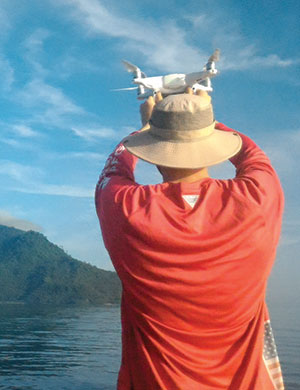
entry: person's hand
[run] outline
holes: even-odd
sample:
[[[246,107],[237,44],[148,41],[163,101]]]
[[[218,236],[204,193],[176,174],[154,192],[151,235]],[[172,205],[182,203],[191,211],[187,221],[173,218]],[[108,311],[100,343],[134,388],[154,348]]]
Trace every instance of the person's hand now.
[[[198,89],[195,93],[195,95],[205,98],[209,104],[211,101],[211,97],[212,96],[208,95],[207,91],[199,90]],[[191,87],[187,87],[185,91],[185,93],[192,94],[194,93]]]
[[[149,97],[145,102],[140,105],[140,111],[141,119],[143,127],[141,130],[145,130],[149,128],[149,124],[148,123],[151,117],[153,109],[156,103],[157,103],[163,99],[162,96],[161,92],[157,92],[154,99],[153,95]]]
[[[143,127],[142,127],[141,131],[149,129],[150,125],[148,123],[151,117],[153,109],[156,103],[157,103],[163,99],[161,92],[157,92],[154,99],[153,95],[149,97],[145,102],[140,105],[140,111],[141,119]],[[206,91],[201,90],[197,90],[195,94],[204,98],[207,99],[208,103],[212,102],[211,101],[211,98]],[[194,90],[190,87],[186,87],[185,93],[192,94],[194,94]]]

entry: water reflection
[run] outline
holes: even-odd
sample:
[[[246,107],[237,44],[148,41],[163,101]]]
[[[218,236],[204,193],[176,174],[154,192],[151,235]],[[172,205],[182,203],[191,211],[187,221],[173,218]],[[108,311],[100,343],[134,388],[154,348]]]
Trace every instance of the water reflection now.
[[[1,389],[29,389],[51,389],[94,390],[114,390],[120,359],[120,334],[119,311],[117,307],[76,308],[38,307],[33,307],[18,305],[0,305],[0,351]]]

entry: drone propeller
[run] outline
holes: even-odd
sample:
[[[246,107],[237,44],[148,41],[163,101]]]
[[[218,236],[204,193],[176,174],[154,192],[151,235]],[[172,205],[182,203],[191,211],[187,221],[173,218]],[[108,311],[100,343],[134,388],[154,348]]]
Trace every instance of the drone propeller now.
[[[140,87],[130,87],[126,88],[122,88],[116,89],[111,89],[111,91],[122,91],[131,90],[135,90],[139,88]]]
[[[136,74],[135,75],[135,77],[140,77],[145,78],[147,77],[145,73],[140,70],[137,66],[125,60],[122,60],[122,62],[125,68],[128,72]]]
[[[123,60],[122,61],[122,62],[125,68],[128,72],[136,72],[139,68],[135,65],[130,63],[130,62]]]
[[[220,50],[218,49],[216,49],[213,54],[212,54],[208,60],[208,63],[212,62],[216,62],[219,61],[220,55]]]
[[[215,62],[219,61],[220,55],[220,50],[218,49],[216,49],[212,55],[209,58],[206,64],[203,69],[205,71],[213,72],[216,73],[215,66]]]

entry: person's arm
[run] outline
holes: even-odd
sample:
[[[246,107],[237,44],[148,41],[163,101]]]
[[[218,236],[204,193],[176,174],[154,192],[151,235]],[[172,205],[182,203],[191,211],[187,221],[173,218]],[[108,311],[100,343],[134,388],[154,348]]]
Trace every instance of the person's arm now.
[[[116,192],[120,187],[125,186],[135,185],[134,175],[134,171],[138,158],[133,155],[126,150],[122,142],[120,142],[108,158],[99,178],[96,188],[95,195],[95,200],[97,212],[100,218],[100,206],[102,202],[105,202],[107,207],[109,207],[109,200],[113,198]]]
[[[268,157],[256,144],[253,140],[241,133],[231,129],[220,123],[217,123],[216,128],[223,131],[233,131],[239,134],[242,139],[242,147],[238,154],[230,159],[231,163],[236,167],[236,176],[233,180],[236,189],[240,194],[263,208],[266,213],[276,211],[276,210],[282,212],[283,206],[283,193],[279,179]],[[227,183],[230,185],[231,181]]]
[[[122,142],[117,145],[117,146],[113,152],[109,156],[101,173],[97,184],[96,191],[97,192],[105,188],[113,177],[121,177],[127,181],[134,182],[134,170],[137,160],[137,158],[126,150]]]
[[[121,141],[112,154],[108,158],[104,168],[100,176],[96,187],[95,196],[96,211],[100,221],[104,238],[106,245],[117,235],[118,228],[122,223],[123,218],[131,214],[146,199],[145,191],[145,187],[135,182],[134,175],[134,171],[138,158],[128,152]],[[162,99],[161,94],[157,94],[155,99],[151,96],[141,105],[140,110],[143,127],[138,131],[143,131],[149,129],[148,121],[151,115],[154,106],[156,102]]]
[[[221,123],[217,123],[216,129],[224,131],[229,131],[234,132],[239,134],[242,139],[242,147],[240,151],[235,156],[230,159],[231,163],[236,166],[236,176],[237,178],[251,172],[252,171],[260,169],[260,167],[270,172],[270,173],[274,173],[274,170],[269,159],[266,155],[255,143],[255,142],[245,135],[235,130],[229,128]]]
[[[130,194],[134,193],[134,189],[140,187],[135,183],[134,176],[134,169],[138,159],[126,150],[122,142],[115,148],[113,153],[109,156],[103,169],[98,181],[95,192],[95,202],[96,210],[101,227],[104,244],[108,250],[117,239],[120,233],[120,229],[124,222],[124,214],[123,210],[129,207],[132,202],[128,202],[127,195],[132,199]],[[126,205],[124,208],[124,202]]]
[[[120,185],[135,185],[134,176],[134,171],[138,158],[128,152],[121,141],[112,154],[108,158],[101,174],[100,175],[96,188],[96,206],[98,203],[102,195],[103,191],[114,177],[114,182]],[[140,114],[143,127],[138,131],[143,131],[149,128],[148,122],[151,116],[155,103],[162,99],[161,93],[157,94],[155,100],[151,95],[140,107]],[[137,133],[135,132],[131,134]]]

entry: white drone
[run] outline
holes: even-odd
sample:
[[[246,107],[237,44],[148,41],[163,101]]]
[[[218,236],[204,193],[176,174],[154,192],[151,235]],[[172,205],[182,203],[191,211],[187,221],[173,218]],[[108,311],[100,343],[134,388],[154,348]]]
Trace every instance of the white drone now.
[[[199,90],[203,90],[209,92],[213,90],[211,84],[211,78],[216,76],[218,72],[214,64],[219,60],[220,52],[217,48],[209,58],[202,71],[185,74],[169,74],[164,76],[148,77],[136,66],[124,60],[122,61],[127,71],[134,74],[133,83],[138,85],[137,86],[128,88],[115,89],[115,91],[132,90],[137,89],[137,99],[145,99],[154,94],[160,92],[165,96],[173,94],[183,93],[187,87],[191,87],[194,91]]]

